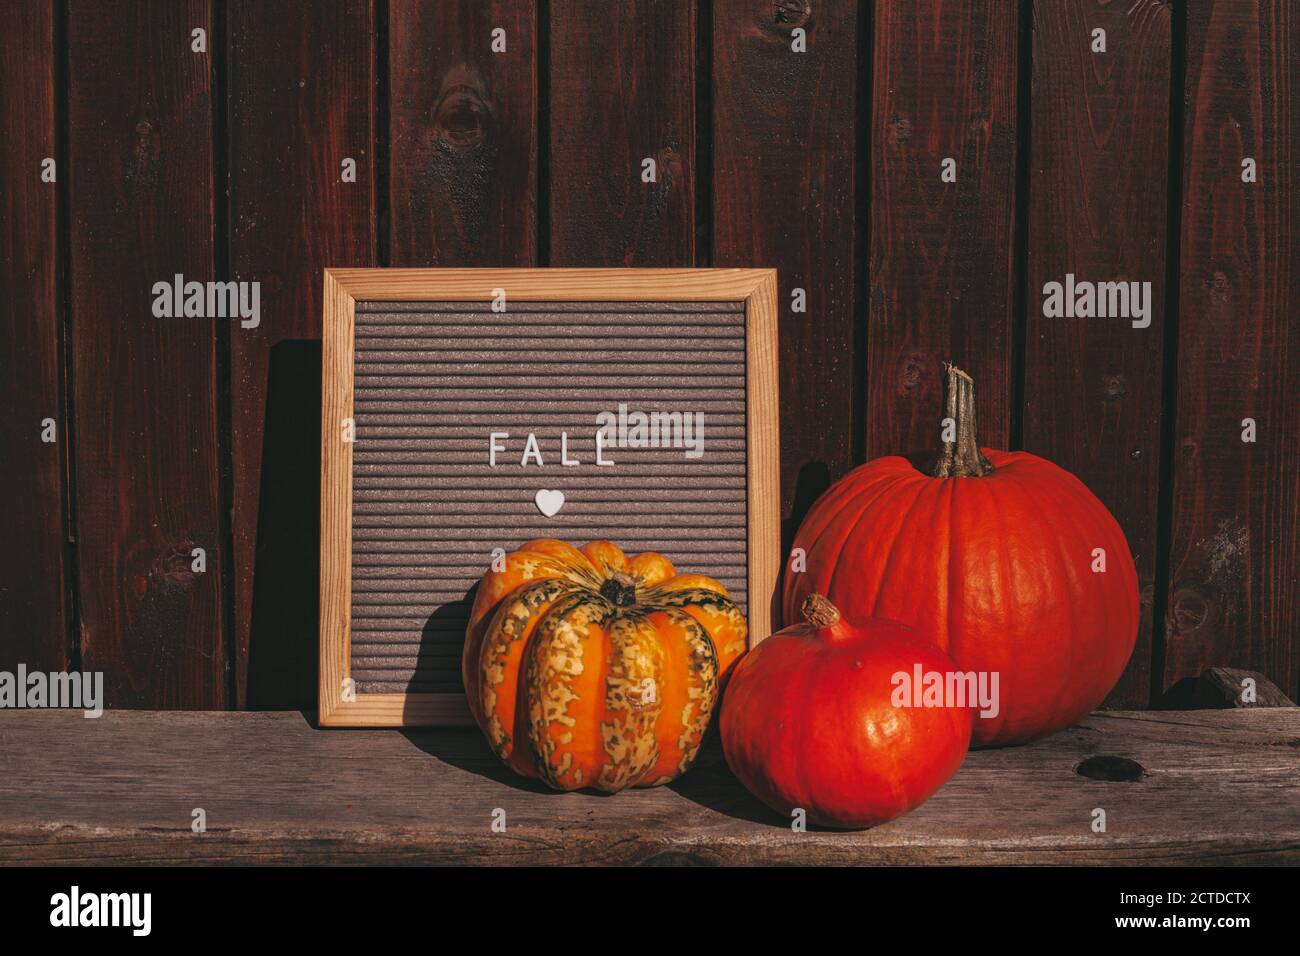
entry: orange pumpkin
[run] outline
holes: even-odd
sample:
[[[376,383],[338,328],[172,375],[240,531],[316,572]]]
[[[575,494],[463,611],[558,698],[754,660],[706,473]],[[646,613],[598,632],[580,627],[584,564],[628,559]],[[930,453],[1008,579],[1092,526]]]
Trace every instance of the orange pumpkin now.
[[[793,541],[806,557],[806,571],[786,577],[784,615],[789,622],[810,593],[825,594],[849,619],[886,618],[925,632],[964,670],[999,675],[1001,703],[997,716],[976,720],[973,735],[975,745],[1020,743],[1069,727],[1099,705],[1120,678],[1133,651],[1139,624],[1139,594],[1135,565],[1122,529],[1103,504],[1074,476],[1034,454],[981,449],[975,435],[973,382],[965,372],[948,367],[947,415],[956,429],[928,476],[903,457],[881,457],[857,468],[832,485],[809,511]]]
[[[649,551],[630,560],[616,545],[598,540],[579,549],[556,539],[530,541],[506,557],[504,570],[490,570],[481,580],[467,630],[461,669],[471,712],[496,753],[514,770],[563,791],[589,787],[609,792],[666,783],[685,771],[694,759],[718,698],[720,681],[746,647],[746,620],[719,582],[700,574],[679,574],[664,556]]]

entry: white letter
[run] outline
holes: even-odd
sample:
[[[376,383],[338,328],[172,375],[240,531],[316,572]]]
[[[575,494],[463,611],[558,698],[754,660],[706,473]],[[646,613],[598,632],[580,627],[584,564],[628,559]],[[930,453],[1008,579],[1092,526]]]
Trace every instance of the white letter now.
[[[534,457],[539,467],[544,464],[536,438],[535,433],[530,432],[527,439],[525,448],[520,462],[521,466],[527,466],[530,457]]]
[[[613,466],[616,462],[604,459],[603,454],[603,442],[601,432],[596,432],[596,465],[601,466]]]

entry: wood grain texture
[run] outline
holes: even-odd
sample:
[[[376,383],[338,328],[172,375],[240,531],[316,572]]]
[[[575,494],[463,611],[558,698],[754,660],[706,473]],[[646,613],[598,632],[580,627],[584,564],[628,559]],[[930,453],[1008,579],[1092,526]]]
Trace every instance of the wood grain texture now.
[[[218,483],[215,323],[211,319],[153,316],[154,282],[212,280],[214,266],[212,57],[190,51],[190,29],[213,26],[208,2],[154,2],[124,7],[78,5],[69,21],[69,88],[73,383],[82,661],[86,670],[104,670],[108,706],[218,708],[227,704],[222,613],[223,550]],[[192,570],[194,547],[206,551],[206,572]]]
[[[853,466],[856,400],[854,313],[855,267],[854,228],[857,53],[858,13],[852,4],[815,5],[810,16],[793,14],[790,5],[754,1],[713,4],[713,91],[713,264],[720,266],[770,266],[779,270],[773,305],[780,318],[781,510],[787,544],[814,497]],[[808,52],[792,51],[792,30],[806,30]],[[806,312],[792,312],[792,291],[797,288],[806,292]]]
[[[52,3],[40,2],[0,6],[0,201],[0,300],[5,303],[0,320],[0,484],[0,524],[6,531],[0,554],[0,670],[13,671],[20,661],[32,669],[65,670],[72,646],[65,603],[65,467],[70,428],[62,392],[62,314],[57,283],[60,251],[57,229],[58,198],[67,181],[66,157],[60,154],[56,138],[55,89],[56,57]],[[58,159],[57,182],[42,182],[42,163],[47,157]],[[43,420],[56,422],[56,443],[42,441]]]
[[[1300,683],[1300,554],[1296,536],[1300,513],[1300,480],[1295,451],[1300,445],[1300,419],[1295,415],[1300,377],[1300,199],[1300,17],[1292,4],[1207,2],[1189,6],[1176,429],[1169,597],[1163,681],[1166,688],[1215,664],[1262,671],[1294,700]],[[1242,182],[1242,159],[1257,160],[1258,182]],[[1256,422],[1256,442],[1243,442],[1243,419]]]
[[[867,831],[798,833],[743,790],[708,743],[695,767],[670,786],[627,791],[612,798],[592,793],[559,794],[510,773],[473,730],[316,732],[299,713],[108,713],[96,721],[68,712],[15,711],[0,715],[0,860],[8,864],[119,863],[794,864],[815,865],[1002,864],[1247,865],[1300,863],[1300,809],[1292,795],[1300,763],[1300,710],[1289,709],[1095,714],[1075,727],[1027,746],[971,752],[957,775],[927,803],[895,821]],[[1075,768],[1097,756],[1127,758],[1141,766],[1140,780],[1087,778]],[[207,833],[191,832],[191,810],[200,805],[207,813]],[[1093,809],[1107,809],[1107,832],[1092,832]],[[505,832],[490,829],[497,807],[506,812]],[[62,753],[59,762],[44,759],[53,747]]]
[[[290,362],[280,380],[272,380],[276,354],[284,356],[289,341],[321,338],[323,268],[370,265],[376,260],[375,19],[373,4],[365,0],[279,8],[242,0],[229,6],[230,264],[234,279],[261,282],[261,325],[232,329],[231,356],[236,693],[237,706],[311,706],[317,687],[312,671],[318,615],[316,531],[319,450],[315,445],[319,387],[312,361]],[[356,182],[343,182],[341,165],[347,157],[356,160]],[[287,422],[278,435],[268,431],[268,421]]]
[[[695,179],[695,0],[630,0],[613,6],[600,0],[554,0],[550,5],[550,133],[549,166],[550,264],[561,266],[689,266],[695,263],[694,183]],[[642,162],[652,157],[657,167],[655,182],[642,182]]]
[[[560,319],[600,324],[593,307],[578,309],[573,303],[622,304],[625,309],[688,316],[694,302],[745,302],[746,450],[748,471],[744,492],[749,524],[745,567],[749,582],[748,603],[756,609],[749,617],[751,644],[766,638],[774,623],[778,553],[776,462],[779,433],[776,421],[775,276],[770,269],[554,269],[332,269],[326,271],[321,480],[321,520],[319,714],[323,726],[380,726],[464,723],[468,715],[462,696],[439,688],[434,691],[359,693],[351,700],[343,700],[353,661],[353,445],[339,440],[338,422],[356,415],[358,397],[365,406],[370,399],[356,391],[357,302],[370,314],[382,308],[398,321],[427,301],[489,302],[496,288],[507,289],[508,301],[565,303],[547,310],[521,309],[514,320],[527,329],[544,328]],[[433,416],[428,412],[416,416],[426,421]]]
[[[1128,668],[1107,701],[1107,707],[1144,708],[1150,693],[1152,608],[1155,586],[1165,314],[1171,9],[1158,0],[1122,5],[1092,0],[1034,4],[1033,86],[1030,160],[1027,327],[1024,382],[1023,447],[1074,473],[1098,496],[1120,523],[1135,558],[1143,610],[1137,643]],[[1135,329],[1127,318],[1045,317],[1043,287],[1048,282],[1064,283],[1068,272],[1088,282],[1150,282],[1150,327]],[[1093,29],[1106,30],[1106,53],[1091,52]]]
[[[418,0],[397,0],[389,6],[389,200],[391,264],[402,266],[533,265],[537,248],[537,11],[533,0],[450,4]],[[506,50],[494,53],[492,32],[504,29]]]
[[[1010,437],[1012,386],[1013,248],[1016,164],[1018,4],[1004,3],[887,0],[876,5],[871,121],[870,280],[867,362],[866,458],[896,454],[932,459],[938,449],[945,361],[959,365],[975,379],[980,444],[1005,449]],[[957,182],[941,182],[942,162],[955,159]]]

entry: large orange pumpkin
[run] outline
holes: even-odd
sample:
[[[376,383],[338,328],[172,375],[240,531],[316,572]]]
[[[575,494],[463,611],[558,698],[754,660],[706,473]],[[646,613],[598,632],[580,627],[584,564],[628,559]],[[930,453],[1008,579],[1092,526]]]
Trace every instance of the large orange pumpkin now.
[[[588,787],[614,793],[629,786],[653,786],[670,781],[690,767],[717,701],[720,680],[746,647],[746,619],[718,582],[700,574],[678,574],[666,557],[649,551],[630,560],[616,545],[600,541],[577,548],[556,539],[532,540],[506,557],[504,570],[490,571],[481,579],[467,631],[461,667],[470,709],[494,750],[513,770],[564,791]]]
[[[973,386],[969,375],[949,367],[947,413],[955,425],[955,441],[947,443],[930,475],[900,457],[883,457],[859,467],[834,484],[810,509],[793,543],[806,554],[806,571],[787,574],[783,596],[784,621],[793,622],[805,597],[824,593],[849,619],[888,618],[931,635],[962,669],[999,673],[1001,702],[997,717],[975,719],[973,738],[976,745],[1017,743],[1070,726],[1102,702],[1121,675],[1133,650],[1140,617],[1135,565],[1121,528],[1103,505],[1077,478],[1046,460],[1027,453],[980,449],[975,438]]]

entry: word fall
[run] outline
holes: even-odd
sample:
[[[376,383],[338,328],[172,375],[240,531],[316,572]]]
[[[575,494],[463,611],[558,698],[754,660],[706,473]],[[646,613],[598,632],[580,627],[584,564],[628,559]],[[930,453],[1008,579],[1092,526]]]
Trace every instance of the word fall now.
[[[529,432],[520,461],[520,466],[527,466],[530,462],[540,466],[544,466],[543,456],[535,434]],[[497,443],[510,437],[508,432],[490,432],[489,437],[489,467],[497,467],[496,453],[506,451],[506,445]],[[595,435],[595,464],[599,466],[611,466],[616,463],[603,457],[603,434],[598,431]],[[570,467],[581,465],[580,460],[569,457],[568,449],[567,432],[561,432],[561,465]]]

